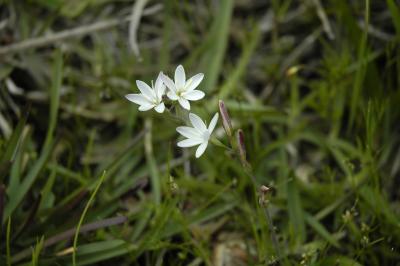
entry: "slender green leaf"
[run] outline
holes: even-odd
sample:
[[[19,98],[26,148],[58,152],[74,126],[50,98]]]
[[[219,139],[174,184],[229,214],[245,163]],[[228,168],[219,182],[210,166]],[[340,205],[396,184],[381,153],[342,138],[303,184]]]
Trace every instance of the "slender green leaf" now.
[[[296,177],[292,174],[287,183],[287,206],[289,214],[289,222],[291,226],[292,236],[300,243],[304,242],[306,235],[304,217],[300,194],[298,189]]]

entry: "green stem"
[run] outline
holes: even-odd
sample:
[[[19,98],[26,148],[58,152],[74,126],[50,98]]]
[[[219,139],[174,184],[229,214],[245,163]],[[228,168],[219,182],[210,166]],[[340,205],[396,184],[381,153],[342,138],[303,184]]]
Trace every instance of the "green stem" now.
[[[278,239],[275,231],[275,227],[274,225],[267,206],[264,206],[264,213],[265,219],[268,224],[270,230],[271,240],[278,258],[278,260],[282,258],[280,250],[279,245]],[[246,173],[250,178],[251,181],[254,188],[254,192],[257,198],[257,190],[260,186],[255,177],[252,173],[252,169],[250,168],[248,163],[248,167],[244,166],[243,167]]]
[[[6,254],[7,266],[11,266],[11,257],[10,246],[10,242],[11,224],[11,217],[9,217],[7,225],[6,238]]]
[[[79,231],[82,224],[85,216],[89,208],[89,207],[93,201],[100,187],[103,182],[106,175],[106,171],[104,171],[94,191],[89,199],[88,203],[87,203],[78,223],[74,238],[73,245],[72,262],[73,266],[76,266],[76,254]]]
[[[233,151],[232,148],[231,148],[227,146],[217,139],[217,138],[214,137],[210,139],[210,142],[216,146],[226,149],[226,150],[231,152]]]
[[[246,159],[247,158],[242,158],[239,149],[239,144],[237,143],[233,143],[236,144],[232,150],[235,151],[236,154],[238,158],[241,158],[241,164],[246,174],[249,176],[253,186],[255,195],[257,199],[257,189],[260,188],[260,184],[257,181],[256,177],[254,176],[253,171],[251,166]],[[269,213],[268,208],[268,207],[263,205],[260,207],[264,207],[264,211],[263,212],[265,216],[265,219],[269,227],[270,231],[271,240],[275,250],[278,259],[282,259],[278,240],[275,230],[275,227],[273,223],[273,221]]]

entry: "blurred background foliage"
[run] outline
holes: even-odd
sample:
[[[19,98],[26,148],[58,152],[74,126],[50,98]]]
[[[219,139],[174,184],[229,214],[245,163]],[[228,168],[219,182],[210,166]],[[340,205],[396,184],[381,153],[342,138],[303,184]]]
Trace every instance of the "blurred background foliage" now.
[[[136,33],[140,55],[135,55],[129,42],[129,21],[135,2],[126,0],[2,0],[0,6],[0,169],[1,265],[72,265],[75,229],[82,218],[76,253],[76,265],[400,265],[400,203],[399,199],[400,141],[400,16],[399,1],[291,0],[252,0],[140,1],[144,6]],[[183,151],[176,147],[178,123],[172,117],[151,112],[142,113],[123,96],[136,90],[135,79],[151,82],[161,70],[171,75],[178,64],[183,64],[188,74],[205,73],[205,79],[199,87],[207,93],[205,99],[192,105],[194,112],[207,119],[218,110],[218,98],[225,101],[236,129],[242,128],[245,134],[248,160],[258,181],[271,188],[268,205],[277,235],[280,254],[276,253],[270,237],[271,227],[265,220],[252,192],[251,182],[235,157],[218,147],[210,146],[202,157],[196,161],[192,149]],[[215,134],[224,143],[228,143],[220,123]]]

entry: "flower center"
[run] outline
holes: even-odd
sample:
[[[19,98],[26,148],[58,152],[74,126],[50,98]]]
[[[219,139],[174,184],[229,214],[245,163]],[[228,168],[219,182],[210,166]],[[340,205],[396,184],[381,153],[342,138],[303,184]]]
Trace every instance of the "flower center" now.
[[[177,88],[177,93],[176,91],[177,96],[181,97],[183,93],[187,91],[189,87],[192,82],[191,78],[190,80],[189,80],[185,83],[183,87],[181,87]]]
[[[203,131],[203,136],[202,136],[204,141],[208,141],[210,137],[210,134],[208,130],[207,129],[204,133]]]

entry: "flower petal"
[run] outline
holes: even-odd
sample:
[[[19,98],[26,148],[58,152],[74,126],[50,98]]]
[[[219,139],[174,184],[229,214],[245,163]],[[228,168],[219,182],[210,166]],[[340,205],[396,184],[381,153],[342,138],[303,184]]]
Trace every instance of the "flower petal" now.
[[[196,139],[196,138],[201,139],[202,139],[201,135],[202,134],[195,129],[195,128],[185,126],[181,126],[176,128],[176,131],[182,135],[187,138]]]
[[[168,88],[170,90],[174,92],[176,92],[176,88],[175,84],[169,77],[162,73],[161,74],[161,78],[164,83]]]
[[[209,142],[203,142],[197,149],[195,154],[196,158],[198,158],[203,154],[207,147],[208,143]]]
[[[155,110],[159,113],[163,113],[165,109],[165,106],[163,102],[160,103],[160,104],[155,107]]]
[[[186,91],[191,91],[198,87],[199,83],[200,84],[204,77],[204,75],[203,73],[199,73],[190,78],[187,83],[189,83],[187,86]]]
[[[139,80],[136,80],[136,83],[138,88],[144,96],[151,100],[155,98],[155,94],[153,89],[148,85],[144,82]]]
[[[155,89],[156,94],[159,100],[161,100],[162,96],[164,95],[165,91],[166,88],[164,83],[161,77],[162,73],[163,72],[160,72],[156,80],[154,89]]]
[[[217,112],[213,117],[209,125],[208,130],[210,134],[212,133],[215,127],[218,120],[219,115],[218,114]]]
[[[202,121],[200,117],[193,113],[189,113],[189,118],[191,123],[198,131],[203,132],[207,130],[207,128],[203,121]]]
[[[190,110],[190,105],[189,101],[183,98],[179,98],[178,100],[181,106],[185,109]]]
[[[163,83],[163,81],[161,77],[163,74],[163,72],[159,72],[159,73],[156,80],[155,84],[155,88],[156,88],[160,87]]]
[[[184,69],[182,65],[180,65],[176,68],[175,73],[175,77],[174,75],[175,83],[177,88],[182,88],[184,87],[186,82],[186,78]]]
[[[163,95],[165,94],[166,88],[165,84],[163,84],[162,84],[160,89],[159,87],[159,100],[162,100]]]
[[[179,99],[179,98],[174,91],[168,91],[167,93],[167,97],[172,100],[175,101]]]
[[[138,110],[141,111],[147,111],[153,108],[155,106],[151,104],[147,104],[139,106]]]
[[[199,139],[200,140],[194,139],[187,139],[183,140],[177,143],[177,146],[182,147],[190,147],[198,145],[202,143],[203,141]]]
[[[205,95],[205,93],[199,90],[193,90],[189,92],[185,92],[182,96],[186,99],[192,101],[194,101],[202,99]]]
[[[132,102],[141,105],[146,105],[151,104],[149,100],[144,96],[141,94],[128,94],[124,96],[127,97],[125,98]]]

